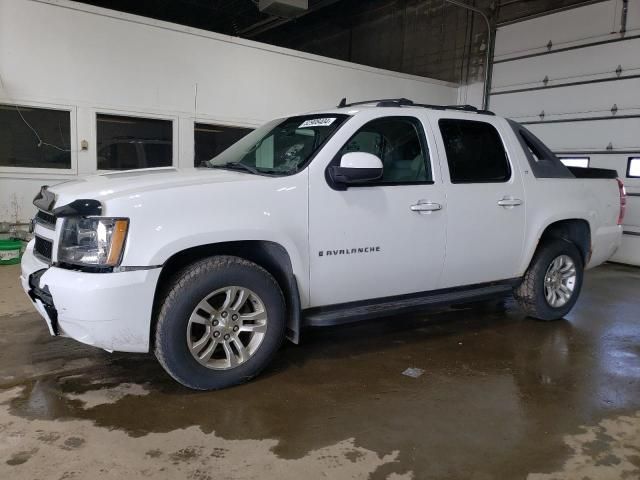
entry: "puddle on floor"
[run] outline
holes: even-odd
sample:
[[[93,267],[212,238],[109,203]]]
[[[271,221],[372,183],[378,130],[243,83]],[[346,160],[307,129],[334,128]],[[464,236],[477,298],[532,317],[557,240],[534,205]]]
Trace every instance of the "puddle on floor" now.
[[[418,478],[449,478],[500,479],[524,478],[532,471],[532,479],[569,478],[576,472],[594,479],[617,472],[638,473],[640,389],[640,325],[637,321],[639,279],[631,275],[613,284],[609,269],[602,275],[588,275],[586,293],[567,320],[547,323],[527,320],[509,303],[503,308],[457,308],[421,316],[306,332],[301,347],[285,346],[269,370],[249,384],[217,392],[192,392],[171,381],[152,356],[109,354],[37,333],[31,341],[27,335],[42,329],[35,316],[8,319],[0,324],[0,333],[7,333],[0,354],[5,390],[0,392],[0,478],[50,478],[46,472],[69,478],[114,477],[207,478],[223,471],[226,478]],[[408,367],[425,371],[415,379],[402,374]]]

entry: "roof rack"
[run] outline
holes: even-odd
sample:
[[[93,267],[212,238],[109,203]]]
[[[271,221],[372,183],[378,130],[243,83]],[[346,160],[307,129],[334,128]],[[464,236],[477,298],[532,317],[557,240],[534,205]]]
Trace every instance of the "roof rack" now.
[[[336,108],[343,108],[368,104],[375,104],[376,107],[419,107],[437,110],[450,110],[470,112],[487,115],[495,115],[494,112],[487,110],[479,109],[471,105],[444,105],[422,104],[415,103],[411,100],[405,98],[391,99],[378,99],[347,103],[346,98],[342,98],[342,99]]]

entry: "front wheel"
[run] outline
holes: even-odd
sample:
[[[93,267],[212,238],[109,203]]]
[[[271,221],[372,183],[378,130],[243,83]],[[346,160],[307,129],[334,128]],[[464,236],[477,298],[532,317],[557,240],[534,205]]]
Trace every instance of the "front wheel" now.
[[[282,293],[276,281],[266,270],[255,264],[237,257],[218,256],[205,259],[189,266],[179,275],[163,302],[157,322],[155,354],[164,369],[176,380],[187,387],[200,390],[210,390],[222,388],[244,382],[258,374],[272,359],[284,338],[285,324],[285,305]]]
[[[527,315],[540,320],[553,320],[562,318],[572,309],[576,302],[582,286],[584,265],[582,258],[576,246],[571,242],[560,239],[555,239],[541,245],[535,255],[520,285],[514,289],[514,296]]]

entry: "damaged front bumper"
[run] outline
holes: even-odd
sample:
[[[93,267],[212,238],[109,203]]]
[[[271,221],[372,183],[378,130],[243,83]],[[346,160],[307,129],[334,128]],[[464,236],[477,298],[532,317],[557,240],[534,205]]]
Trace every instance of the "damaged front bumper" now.
[[[37,310],[45,320],[52,336],[60,335],[58,321],[58,314],[54,304],[52,296],[47,286],[40,288],[40,279],[46,271],[46,267],[29,275],[26,279],[27,285],[26,292],[31,299]]]
[[[70,270],[48,265],[33,254],[33,240],[27,246],[22,259],[21,284],[36,309],[45,320],[51,334],[69,337],[86,344],[94,346],[110,351],[145,352],[149,351],[152,307],[157,283],[161,268],[112,273],[92,273]]]

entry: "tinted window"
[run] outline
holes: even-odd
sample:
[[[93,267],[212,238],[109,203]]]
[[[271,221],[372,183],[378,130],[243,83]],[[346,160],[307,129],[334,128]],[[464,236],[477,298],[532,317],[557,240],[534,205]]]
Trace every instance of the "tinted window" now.
[[[70,112],[66,111],[13,105],[0,105],[0,166],[13,167],[46,168],[65,169],[71,168],[70,137]]]
[[[211,159],[232,145],[253,130],[248,128],[232,127],[199,123],[194,124],[194,148],[195,152],[194,161],[194,166],[199,166],[203,162]]]
[[[151,119],[126,116],[97,114],[97,135],[98,169],[105,170],[120,170],[172,166],[172,122],[168,120]]]
[[[140,161],[138,152],[135,143],[124,141],[118,141],[104,145],[98,149],[98,169],[132,169],[139,168]]]
[[[145,153],[145,160],[148,162],[160,163],[168,166],[172,164],[172,145],[168,142],[145,142],[141,144]]]
[[[485,122],[451,119],[440,119],[439,125],[445,147],[451,180],[452,183],[471,183],[504,182],[510,178],[510,169],[506,153],[497,130],[491,125]]]
[[[373,154],[380,158],[383,164],[383,177],[375,183],[412,183],[431,182],[432,178],[430,166],[428,160],[428,154],[423,146],[421,127],[417,119],[406,117],[387,117],[374,120],[361,127],[339,152],[338,158],[348,152],[364,152]]]

